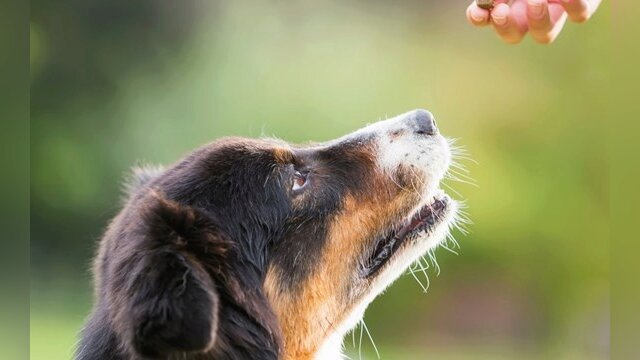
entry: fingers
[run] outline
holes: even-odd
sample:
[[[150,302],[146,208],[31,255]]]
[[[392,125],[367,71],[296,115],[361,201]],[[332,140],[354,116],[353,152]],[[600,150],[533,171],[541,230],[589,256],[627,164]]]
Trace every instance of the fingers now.
[[[504,3],[499,3],[491,12],[491,20],[494,26],[493,27],[500,37],[506,42],[512,44],[516,44],[520,42],[526,33],[527,29],[526,24],[518,20],[508,5]]]
[[[580,23],[588,20],[593,14],[597,9],[601,2],[601,0],[562,0],[561,4],[571,20],[571,21]]]
[[[553,42],[562,30],[568,17],[575,22],[583,22],[589,19],[597,9],[602,0],[514,0],[510,6],[507,0],[496,0],[496,6],[490,11],[478,7],[474,0],[468,7],[466,14],[468,20],[472,25],[480,27],[492,24],[496,32],[505,42],[513,44],[519,43],[529,31],[536,42],[546,44]]]
[[[526,11],[529,31],[536,42],[546,44],[553,42],[560,32],[566,21],[567,15],[564,9],[561,5],[553,3],[549,4],[546,0],[527,0]]]
[[[468,21],[473,25],[478,26],[485,26],[489,24],[489,11],[478,7],[474,0],[469,6],[466,13]]]

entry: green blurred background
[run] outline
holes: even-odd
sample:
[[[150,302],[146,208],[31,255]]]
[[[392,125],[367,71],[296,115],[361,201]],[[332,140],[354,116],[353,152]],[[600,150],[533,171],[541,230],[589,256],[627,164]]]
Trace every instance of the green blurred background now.
[[[606,102],[610,60],[609,2],[585,25],[570,24],[552,46],[538,46],[528,39],[518,46],[503,45],[489,29],[472,29],[463,17],[467,1],[227,1],[156,1],[116,2],[100,0],[43,1],[32,1],[31,26],[31,239],[32,288],[31,309],[31,358],[41,360],[70,359],[79,329],[91,306],[90,258],[106,224],[118,211],[123,178],[131,166],[142,163],[171,163],[191,149],[222,135],[275,136],[294,142],[331,139],[379,119],[422,106],[435,114],[442,132],[463,144],[476,162],[463,161],[479,187],[449,180],[453,197],[466,199],[473,223],[470,235],[455,234],[461,245],[459,257],[440,248],[437,253],[441,275],[429,270],[431,285],[426,295],[411,276],[404,276],[372,304],[364,318],[383,359],[607,359],[609,355],[609,234],[608,153],[603,129],[607,126]],[[348,337],[344,345],[354,359],[359,359],[359,329],[354,346]],[[366,335],[362,342],[362,358],[377,358]]]

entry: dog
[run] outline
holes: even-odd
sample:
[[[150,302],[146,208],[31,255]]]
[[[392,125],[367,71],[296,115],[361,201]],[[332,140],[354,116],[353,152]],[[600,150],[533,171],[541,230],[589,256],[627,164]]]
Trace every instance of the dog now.
[[[369,303],[405,271],[420,256],[443,242],[455,220],[459,204],[439,189],[451,161],[450,144],[439,132],[431,112],[416,110],[368,126],[331,142],[298,147],[276,139],[224,138],[201,147],[166,169],[138,169],[121,212],[113,219],[101,241],[94,263],[95,306],[83,329],[76,353],[76,360],[129,359],[210,359],[257,360],[342,359],[342,341],[345,334],[360,322]]]

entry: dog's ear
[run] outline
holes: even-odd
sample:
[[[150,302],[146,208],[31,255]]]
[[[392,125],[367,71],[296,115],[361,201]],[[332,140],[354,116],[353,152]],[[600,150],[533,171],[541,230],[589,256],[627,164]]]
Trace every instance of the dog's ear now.
[[[125,324],[124,332],[133,348],[142,356],[163,358],[177,353],[206,351],[214,347],[218,322],[219,297],[216,288],[216,273],[222,272],[222,258],[228,244],[218,232],[210,217],[202,211],[166,199],[157,193],[153,192],[143,200],[140,210],[142,217],[134,233],[140,243],[136,247],[138,252],[129,260],[137,262],[129,267],[131,274],[121,274],[126,281],[121,297],[126,297],[119,315],[118,323]]]

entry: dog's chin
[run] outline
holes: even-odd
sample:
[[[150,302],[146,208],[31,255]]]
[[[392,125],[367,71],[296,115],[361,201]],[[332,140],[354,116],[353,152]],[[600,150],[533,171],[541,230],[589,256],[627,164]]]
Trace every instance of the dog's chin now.
[[[436,247],[446,238],[451,224],[454,220],[458,204],[442,191],[438,190],[424,203],[420,205],[403,219],[386,231],[375,241],[361,272],[361,276],[369,283],[368,295],[375,297],[400,276],[416,260],[430,250]]]

